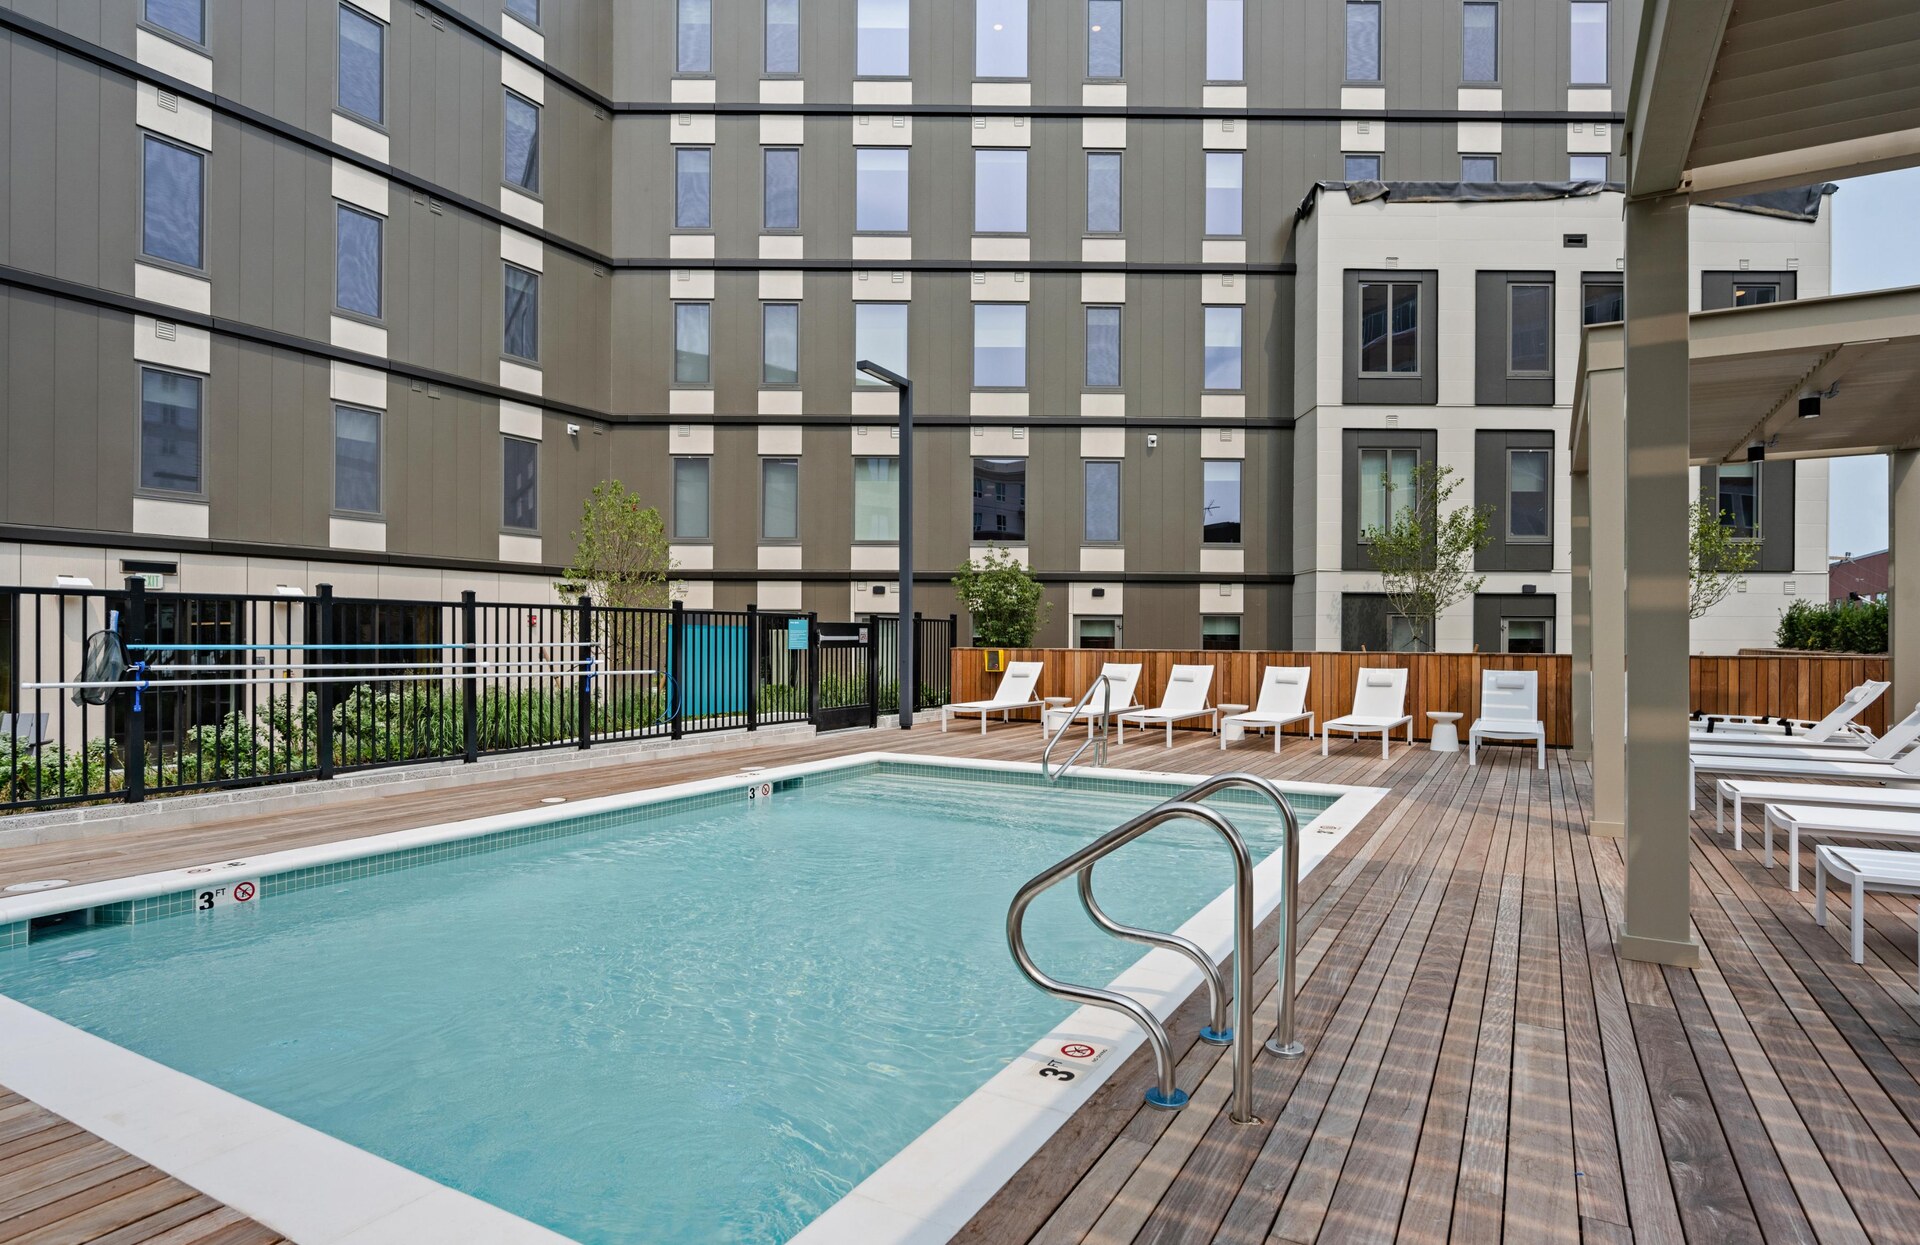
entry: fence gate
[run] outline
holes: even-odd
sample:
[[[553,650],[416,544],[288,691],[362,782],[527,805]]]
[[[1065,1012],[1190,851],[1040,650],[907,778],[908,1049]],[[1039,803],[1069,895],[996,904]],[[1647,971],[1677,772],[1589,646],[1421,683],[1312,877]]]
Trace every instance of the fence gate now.
[[[878,718],[875,699],[876,669],[875,629],[868,623],[817,622],[816,707],[813,721],[818,732],[874,726]]]

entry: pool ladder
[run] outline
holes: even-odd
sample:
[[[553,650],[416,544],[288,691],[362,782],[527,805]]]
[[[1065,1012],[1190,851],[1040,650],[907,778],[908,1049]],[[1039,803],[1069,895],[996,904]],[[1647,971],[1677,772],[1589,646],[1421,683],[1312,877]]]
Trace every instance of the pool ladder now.
[[[1026,945],[1023,927],[1026,910],[1041,893],[1074,876],[1082,905],[1096,925],[1118,938],[1178,952],[1200,967],[1209,991],[1210,1023],[1200,1031],[1200,1041],[1232,1046],[1233,1072],[1231,1119],[1237,1123],[1257,1123],[1252,1111],[1253,1005],[1253,865],[1243,837],[1225,816],[1200,802],[1228,787],[1248,788],[1271,799],[1283,821],[1284,855],[1277,978],[1278,1015],[1275,1035],[1265,1044],[1269,1052],[1286,1059],[1302,1057],[1305,1048],[1295,1037],[1299,821],[1285,797],[1272,782],[1249,773],[1232,773],[1205,780],[1120,825],[1029,880],[1016,895],[1007,915],[1008,946],[1021,972],[1044,992],[1071,1002],[1114,1010],[1130,1017],[1145,1033],[1155,1061],[1156,1084],[1144,1094],[1148,1106],[1170,1110],[1186,1105],[1190,1095],[1177,1087],[1171,1045],[1164,1026],[1148,1007],[1120,992],[1059,981],[1036,966]],[[1222,969],[1203,948],[1176,934],[1133,928],[1113,920],[1099,905],[1093,894],[1093,867],[1103,858],[1165,822],[1182,819],[1199,821],[1215,829],[1231,851],[1234,869],[1233,1014],[1230,1024]]]
[[[1106,747],[1112,719],[1110,676],[1102,674],[1097,677],[1068,714],[1059,730],[1049,739],[1043,752],[1042,765],[1044,775],[1051,781],[1056,781],[1091,748],[1094,752],[1094,764],[1104,766],[1106,758]],[[1089,717],[1089,738],[1056,770],[1050,769],[1050,758],[1054,749],[1088,705],[1096,691],[1102,692],[1102,707],[1099,714]],[[1046,714],[1043,709],[1042,718],[1044,724]]]

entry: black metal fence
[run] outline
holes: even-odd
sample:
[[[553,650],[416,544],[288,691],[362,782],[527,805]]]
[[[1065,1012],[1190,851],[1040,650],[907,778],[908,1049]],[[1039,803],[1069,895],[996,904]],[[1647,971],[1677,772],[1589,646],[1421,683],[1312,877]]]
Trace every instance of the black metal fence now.
[[[471,592],[454,602],[336,597],[325,584],[313,596],[155,593],[133,578],[123,590],[0,588],[0,811],[311,778],[390,765],[688,735],[789,722],[867,726],[897,701],[894,618],[863,624],[859,670],[841,669],[848,654],[821,639],[831,628],[809,614],[716,610],[607,608],[585,599],[567,605],[482,603]],[[950,619],[916,619],[922,708],[945,703],[954,626]],[[123,645],[125,656],[89,673],[88,652],[114,649],[108,636]]]

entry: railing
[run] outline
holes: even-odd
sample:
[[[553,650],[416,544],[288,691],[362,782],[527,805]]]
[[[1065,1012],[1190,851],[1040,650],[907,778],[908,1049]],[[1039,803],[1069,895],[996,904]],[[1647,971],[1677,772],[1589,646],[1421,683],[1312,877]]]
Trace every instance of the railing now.
[[[1149,1106],[1175,1110],[1189,1099],[1177,1086],[1170,1040],[1158,1017],[1135,999],[1115,991],[1063,982],[1042,971],[1032,958],[1024,939],[1024,915],[1037,896],[1072,875],[1083,906],[1095,924],[1115,937],[1180,953],[1200,967],[1209,991],[1209,1022],[1199,1034],[1202,1041],[1233,1046],[1233,1121],[1254,1123],[1251,1099],[1253,983],[1253,907],[1252,862],[1244,840],[1229,819],[1199,802],[1228,787],[1246,787],[1271,798],[1281,815],[1285,835],[1280,923],[1277,1027],[1266,1048],[1280,1057],[1297,1058],[1305,1052],[1294,1031],[1297,944],[1298,820],[1282,793],[1269,781],[1247,774],[1228,774],[1204,781],[1122,824],[1028,881],[1015,896],[1007,918],[1008,947],[1021,971],[1043,991],[1065,1000],[1127,1014],[1145,1032],[1155,1063],[1155,1085],[1145,1095]],[[1091,873],[1101,859],[1168,821],[1184,817],[1210,825],[1227,842],[1234,861],[1234,981],[1231,1025],[1219,965],[1198,945],[1180,935],[1125,926],[1108,916],[1094,897]]]
[[[1092,747],[1095,751],[1096,764],[1104,765],[1106,758],[1106,745],[1111,722],[1111,683],[1108,675],[1097,676],[1066,716],[1061,726],[1048,741],[1043,751],[1042,764],[1043,772],[1049,781],[1056,781]],[[1087,709],[1090,700],[1096,690],[1102,691],[1102,707],[1099,715],[1090,715],[1088,721],[1088,737],[1057,771],[1050,769],[1050,760],[1054,747],[1073,725],[1083,710]]]

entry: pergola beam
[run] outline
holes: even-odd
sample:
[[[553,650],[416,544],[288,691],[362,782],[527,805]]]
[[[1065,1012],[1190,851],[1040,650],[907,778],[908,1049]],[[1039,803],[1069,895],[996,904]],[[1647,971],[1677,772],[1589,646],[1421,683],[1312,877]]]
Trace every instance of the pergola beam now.
[[[1733,6],[1733,0],[1646,0],[1643,7],[1625,128],[1628,196],[1668,194],[1685,186],[1691,148]]]

